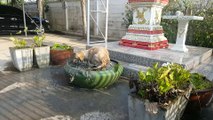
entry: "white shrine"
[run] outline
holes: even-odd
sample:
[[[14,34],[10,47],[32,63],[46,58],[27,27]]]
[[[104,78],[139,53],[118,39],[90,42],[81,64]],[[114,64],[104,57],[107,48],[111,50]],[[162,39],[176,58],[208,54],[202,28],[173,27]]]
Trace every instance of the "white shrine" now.
[[[168,0],[129,0],[129,3],[133,9],[133,24],[129,26],[128,31],[124,37],[120,40],[119,44],[122,45],[132,47],[145,49],[150,50],[155,50],[168,47],[168,41],[166,37],[165,37],[163,33],[163,29],[161,25],[160,26],[162,10],[164,6],[168,4]]]

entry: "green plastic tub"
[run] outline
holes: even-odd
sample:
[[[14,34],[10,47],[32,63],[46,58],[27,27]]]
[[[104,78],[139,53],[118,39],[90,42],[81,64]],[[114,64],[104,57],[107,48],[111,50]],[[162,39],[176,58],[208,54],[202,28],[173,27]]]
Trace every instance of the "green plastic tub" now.
[[[70,80],[73,85],[83,88],[95,89],[100,88],[105,88],[111,85],[116,82],[122,73],[123,72],[123,68],[120,63],[114,60],[111,60],[111,65],[112,65],[109,69],[100,71],[96,71],[86,70],[80,69],[70,62],[68,61],[64,68],[66,72],[70,77]]]

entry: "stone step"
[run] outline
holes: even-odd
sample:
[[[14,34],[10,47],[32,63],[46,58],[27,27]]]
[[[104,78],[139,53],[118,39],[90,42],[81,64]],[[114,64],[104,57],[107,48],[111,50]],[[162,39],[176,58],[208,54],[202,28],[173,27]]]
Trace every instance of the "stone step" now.
[[[190,69],[189,70],[194,68],[198,65],[203,62],[207,59],[212,55],[212,49],[208,48],[199,47],[191,46],[187,46],[190,52],[186,53],[175,51],[173,51],[169,49],[170,48],[174,45],[170,43],[169,48],[167,49],[161,49],[152,51],[148,50],[141,49],[123,46],[119,45],[118,42],[110,42],[107,44],[110,54],[110,58],[125,62],[132,63],[144,66],[151,66],[155,63],[158,62],[160,65],[164,63],[169,62],[176,63],[184,65],[186,69]],[[102,43],[99,44],[93,44],[92,46],[103,46],[105,45]],[[87,46],[87,47],[91,47],[91,46]]]
[[[124,72],[123,70],[122,76],[125,77],[129,78],[131,75],[131,79],[136,79],[134,80],[138,79],[138,72],[140,71],[144,71],[144,72],[150,67],[138,65],[133,63],[129,63],[120,61],[120,62],[123,66],[124,68]],[[197,72],[202,74],[208,78],[209,80],[213,81],[213,56],[210,57],[202,62],[201,64],[196,67],[192,70],[190,71],[193,73]]]
[[[202,74],[206,76],[209,80],[213,81],[213,56],[212,56],[203,62],[201,63],[203,64],[201,64],[191,71],[193,72],[197,72]]]
[[[141,71],[146,71],[148,67],[139,65],[133,63],[129,63],[120,61],[120,62],[124,68],[122,75],[124,77],[125,77],[136,80],[138,77],[138,72]]]

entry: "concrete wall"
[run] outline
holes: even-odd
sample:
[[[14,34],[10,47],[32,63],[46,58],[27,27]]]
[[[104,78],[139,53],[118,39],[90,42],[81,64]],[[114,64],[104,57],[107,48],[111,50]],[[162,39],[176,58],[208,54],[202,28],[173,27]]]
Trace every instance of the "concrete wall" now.
[[[112,26],[112,33],[109,33],[113,36],[121,37],[125,35],[126,31],[126,26],[122,23],[124,23],[123,19],[125,16],[124,17],[125,13],[125,6],[128,0],[116,0],[114,1],[110,0],[110,5],[109,9],[110,9],[109,21],[109,25]]]
[[[33,17],[38,16],[38,12],[37,5],[36,3],[25,3],[25,11],[30,15]]]
[[[109,0],[109,37],[112,38],[119,39],[125,34],[126,30],[125,26],[123,23],[123,19],[125,10],[125,6],[128,0]],[[61,31],[65,31],[65,12],[61,2],[50,2],[52,3],[48,3],[49,7],[49,11],[46,14],[46,15],[49,20],[53,30]],[[69,32],[80,33],[82,32],[82,17],[80,3],[79,1],[69,1],[68,4]],[[101,31],[103,31],[104,33],[105,25],[105,20],[103,15],[99,14],[99,20],[98,24],[100,25]],[[91,33],[94,34],[94,30],[96,30],[95,26],[92,20],[91,21]],[[91,0],[91,8],[95,9],[95,4],[94,0]],[[99,7],[100,9],[104,7],[99,4],[100,5]],[[96,19],[96,15],[94,14],[93,15]]]

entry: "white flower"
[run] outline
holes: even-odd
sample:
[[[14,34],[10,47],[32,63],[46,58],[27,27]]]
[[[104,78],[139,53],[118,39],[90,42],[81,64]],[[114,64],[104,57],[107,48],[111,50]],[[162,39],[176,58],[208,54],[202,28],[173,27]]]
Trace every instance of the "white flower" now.
[[[166,62],[168,63],[164,63],[160,66],[165,66],[172,65],[174,63]]]

